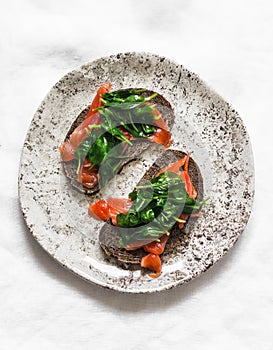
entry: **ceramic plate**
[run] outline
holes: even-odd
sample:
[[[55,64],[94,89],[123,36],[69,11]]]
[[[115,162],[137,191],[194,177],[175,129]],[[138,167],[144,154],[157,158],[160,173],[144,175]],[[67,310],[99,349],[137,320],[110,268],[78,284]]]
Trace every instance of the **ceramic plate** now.
[[[254,191],[254,171],[252,153],[249,137],[238,113],[195,74],[167,58],[147,53],[124,53],[101,58],[86,64],[64,76],[50,91],[39,107],[31,123],[23,148],[19,176],[19,195],[24,218],[33,236],[46,251],[63,266],[84,279],[102,286],[124,292],[137,293],[160,291],[185,283],[206,270],[224,255],[234,244],[245,228],[250,214]],[[72,189],[64,174],[58,149],[75,118],[91,103],[98,86],[107,81],[111,81],[114,89],[133,87],[143,87],[157,92],[164,96],[173,106],[176,118],[173,130],[173,148],[191,152],[201,171],[204,182],[204,195],[211,199],[203,210],[203,216],[189,225],[184,233],[185,240],[163,262],[162,274],[156,279],[151,278],[140,270],[131,271],[106,258],[98,243],[98,233],[103,224],[89,217],[87,212],[88,204],[101,197],[101,193],[90,198]],[[152,147],[138,160],[128,165],[115,179],[110,189],[110,193],[118,189],[120,197],[129,193],[156,157],[157,150]]]

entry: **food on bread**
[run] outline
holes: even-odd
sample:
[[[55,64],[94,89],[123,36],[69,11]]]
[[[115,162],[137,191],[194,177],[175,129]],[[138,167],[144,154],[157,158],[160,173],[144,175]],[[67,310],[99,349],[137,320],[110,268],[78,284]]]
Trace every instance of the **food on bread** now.
[[[72,186],[83,193],[90,194],[97,192],[102,187],[120,170],[122,166],[131,160],[137,158],[148,146],[152,141],[161,144],[168,148],[171,141],[171,135],[170,130],[174,123],[174,114],[170,103],[162,96],[152,91],[144,89],[124,89],[110,92],[111,84],[107,83],[100,86],[90,107],[86,109],[79,115],[70,128],[60,148],[60,153],[63,161],[63,165],[66,176],[70,179]]]
[[[119,262],[129,264],[138,264],[152,271],[150,277],[159,277],[162,268],[160,255],[164,253],[167,244],[175,245],[183,234],[181,231],[189,218],[201,216],[201,207],[207,201],[203,199],[203,182],[198,166],[189,155],[179,151],[167,150],[152,166],[144,176],[140,182],[130,194],[128,198],[106,198],[89,205],[89,214],[99,219],[107,222],[102,228],[99,234],[99,241],[101,247],[107,255],[116,258]]]

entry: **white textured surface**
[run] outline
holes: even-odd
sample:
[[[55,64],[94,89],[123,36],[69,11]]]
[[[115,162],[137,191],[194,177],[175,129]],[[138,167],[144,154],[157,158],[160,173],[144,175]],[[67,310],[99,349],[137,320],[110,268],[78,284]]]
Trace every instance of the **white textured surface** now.
[[[273,256],[272,251],[273,239],[271,226],[273,187],[269,175],[273,171],[272,150],[272,137],[273,45],[273,8],[270,1],[230,1],[225,3],[217,1],[150,1],[149,7],[145,1],[104,1],[100,3],[88,1],[44,1],[24,0],[2,3],[0,20],[1,88],[0,110],[1,114],[0,145],[1,177],[0,186],[1,224],[0,259],[1,266],[0,289],[0,348],[5,349],[114,349],[165,348],[176,349],[178,344],[187,349],[228,349],[232,347],[240,349],[271,349],[273,341],[272,305],[273,301],[272,274]],[[152,295],[123,295],[90,285],[75,277],[54,262],[35,242],[23,224],[17,199],[17,173],[21,148],[29,124],[38,105],[51,86],[64,74],[85,61],[116,52],[133,50],[154,52],[174,59],[198,74],[235,107],[243,118],[252,141],[256,167],[256,195],[253,212],[247,230],[233,249],[215,267],[188,284],[170,291]]]

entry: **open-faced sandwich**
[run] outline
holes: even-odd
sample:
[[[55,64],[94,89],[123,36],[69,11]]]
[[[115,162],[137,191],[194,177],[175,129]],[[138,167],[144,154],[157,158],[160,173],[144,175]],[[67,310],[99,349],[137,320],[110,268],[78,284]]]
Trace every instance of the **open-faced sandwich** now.
[[[66,176],[70,179],[73,187],[84,193],[89,194],[95,193],[107,183],[121,168],[125,164],[131,160],[137,158],[152,141],[161,144],[168,148],[171,141],[171,135],[170,130],[174,123],[174,114],[170,103],[162,96],[154,92],[143,89],[125,89],[110,92],[111,84],[107,83],[100,86],[91,105],[80,114],[71,126],[61,147],[60,151]]]
[[[117,259],[119,263],[133,266],[138,265],[151,271],[150,277],[158,277],[161,272],[161,255],[167,250],[179,246],[183,237],[182,231],[189,217],[199,217],[204,203],[202,178],[198,167],[189,154],[173,150],[166,150],[145,174],[140,182],[130,194],[128,198],[108,198],[99,200],[89,206],[89,214],[106,222],[99,234],[99,242],[106,255]],[[162,96],[152,91],[138,88],[124,89],[110,92],[111,84],[106,82],[98,90],[92,104],[81,113],[70,128],[60,149],[63,164],[66,175],[70,180],[73,187],[86,194],[92,194],[100,190],[129,161],[136,158],[153,142],[163,145],[167,149],[171,143],[171,135],[170,130],[174,123],[174,114],[170,103]]]
[[[128,198],[112,198],[102,199],[89,206],[89,214],[106,222],[99,233],[99,241],[102,248],[107,255],[115,258],[121,263],[138,265],[151,271],[150,277],[158,277],[161,272],[161,254],[163,254],[166,246],[170,245],[172,249],[178,246],[183,238],[183,232],[181,232],[189,217],[200,217],[201,209],[206,200],[203,200],[203,184],[201,175],[198,167],[189,154],[173,150],[167,150],[157,160],[146,173],[140,182],[130,194]]]

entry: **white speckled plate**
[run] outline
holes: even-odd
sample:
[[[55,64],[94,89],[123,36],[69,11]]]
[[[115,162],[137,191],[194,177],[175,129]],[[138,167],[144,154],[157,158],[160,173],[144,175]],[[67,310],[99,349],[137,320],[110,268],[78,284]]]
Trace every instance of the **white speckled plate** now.
[[[39,107],[33,119],[23,147],[19,177],[19,195],[24,218],[33,236],[48,253],[62,265],[86,280],[118,291],[135,293],[152,292],[167,289],[188,281],[207,269],[225,254],[235,243],[247,224],[251,209],[254,191],[254,170],[251,146],[248,135],[241,119],[233,108],[203,82],[197,75],[190,72],[182,66],[163,57],[146,53],[125,53],[102,58],[86,64],[63,77],[50,91]],[[158,279],[152,279],[138,270],[129,271],[106,259],[99,246],[97,237],[102,224],[89,217],[87,213],[89,199],[71,188],[64,175],[59,156],[58,147],[64,139],[69,128],[78,114],[89,105],[99,84],[111,80],[114,89],[133,87],[144,87],[157,92],[164,96],[174,107],[176,119],[173,129],[174,148],[190,151],[201,170],[204,181],[205,196],[212,198],[203,211],[203,217],[194,221],[187,233],[187,243],[175,251],[168,261],[164,261],[162,273]],[[125,178],[131,179],[126,188],[130,190],[137,181],[136,168],[140,179],[144,171],[140,161],[128,166],[125,171]],[[147,159],[156,152],[150,150],[142,156]],[[121,181],[123,173],[116,181]]]

